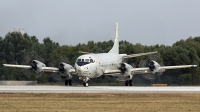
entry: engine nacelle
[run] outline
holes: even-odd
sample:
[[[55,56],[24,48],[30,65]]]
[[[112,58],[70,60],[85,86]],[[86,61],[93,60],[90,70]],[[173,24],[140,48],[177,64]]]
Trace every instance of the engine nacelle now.
[[[133,76],[134,75],[130,75],[126,77],[130,80],[132,80]]]
[[[60,73],[63,73],[68,75],[72,72],[75,72],[75,69],[70,65],[66,63],[62,62],[59,64],[59,69]]]
[[[126,68],[126,63],[121,63],[119,68],[123,74],[124,73],[125,73],[127,69]]]
[[[126,63],[121,63],[119,68],[122,72],[123,73],[128,72],[132,69],[134,68],[130,65]]]
[[[44,71],[42,69],[42,67],[46,67],[47,66],[43,63],[37,60],[33,60],[31,63],[31,66],[34,71],[35,69],[36,74],[37,73]]]
[[[154,73],[159,72],[159,68],[160,66],[156,61],[152,60],[149,62],[149,68],[152,73]]]
[[[121,69],[122,74],[121,75],[116,77],[116,80],[121,81],[123,81],[132,80],[134,72],[133,71],[133,67],[130,65],[126,63],[121,63],[119,67],[120,71]]]

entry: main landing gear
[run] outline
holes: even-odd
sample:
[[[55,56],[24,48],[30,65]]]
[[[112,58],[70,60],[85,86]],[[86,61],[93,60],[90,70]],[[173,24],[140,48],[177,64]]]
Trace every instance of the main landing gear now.
[[[65,86],[69,86],[67,85],[72,86],[72,82],[70,78],[69,80],[65,80]]]
[[[126,81],[125,82],[125,86],[132,86],[132,80],[128,80]]]

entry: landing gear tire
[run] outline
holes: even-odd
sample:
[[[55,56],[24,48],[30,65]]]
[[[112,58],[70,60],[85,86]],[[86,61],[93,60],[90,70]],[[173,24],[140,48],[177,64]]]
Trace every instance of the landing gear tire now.
[[[132,86],[132,80],[127,81],[129,82],[129,86]]]
[[[125,82],[125,86],[132,86],[132,80],[128,80],[126,81]]]
[[[128,81],[125,81],[125,86],[128,86]]]
[[[86,82],[84,82],[83,85],[84,87],[88,87],[90,85]]]
[[[102,79],[105,79],[105,75],[102,75]]]
[[[69,86],[72,86],[72,80],[67,81],[69,82]]]
[[[65,86],[68,86],[68,80],[65,80]]]
[[[67,85],[72,86],[72,80],[65,80],[65,86],[69,86]]]

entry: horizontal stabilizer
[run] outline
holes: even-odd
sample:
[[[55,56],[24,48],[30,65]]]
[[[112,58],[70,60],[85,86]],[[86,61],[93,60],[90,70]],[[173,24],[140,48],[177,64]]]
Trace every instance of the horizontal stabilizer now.
[[[122,58],[130,58],[142,56],[152,54],[156,54],[157,52],[158,51],[154,52],[150,52],[144,53],[132,54],[123,56]]]
[[[87,52],[79,51],[79,53],[85,54],[89,54],[89,52]]]

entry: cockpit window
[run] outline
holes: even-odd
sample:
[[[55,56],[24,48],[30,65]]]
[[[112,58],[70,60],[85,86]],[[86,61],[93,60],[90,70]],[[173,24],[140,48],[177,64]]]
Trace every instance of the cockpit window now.
[[[77,62],[81,62],[81,59],[78,59]]]
[[[92,59],[77,59],[77,62],[76,63],[80,66],[82,66],[90,63],[94,63],[94,60]]]
[[[89,62],[89,59],[85,59],[85,62]]]
[[[78,59],[76,63],[78,64],[76,65],[82,66],[88,64],[89,64],[89,59]]]

